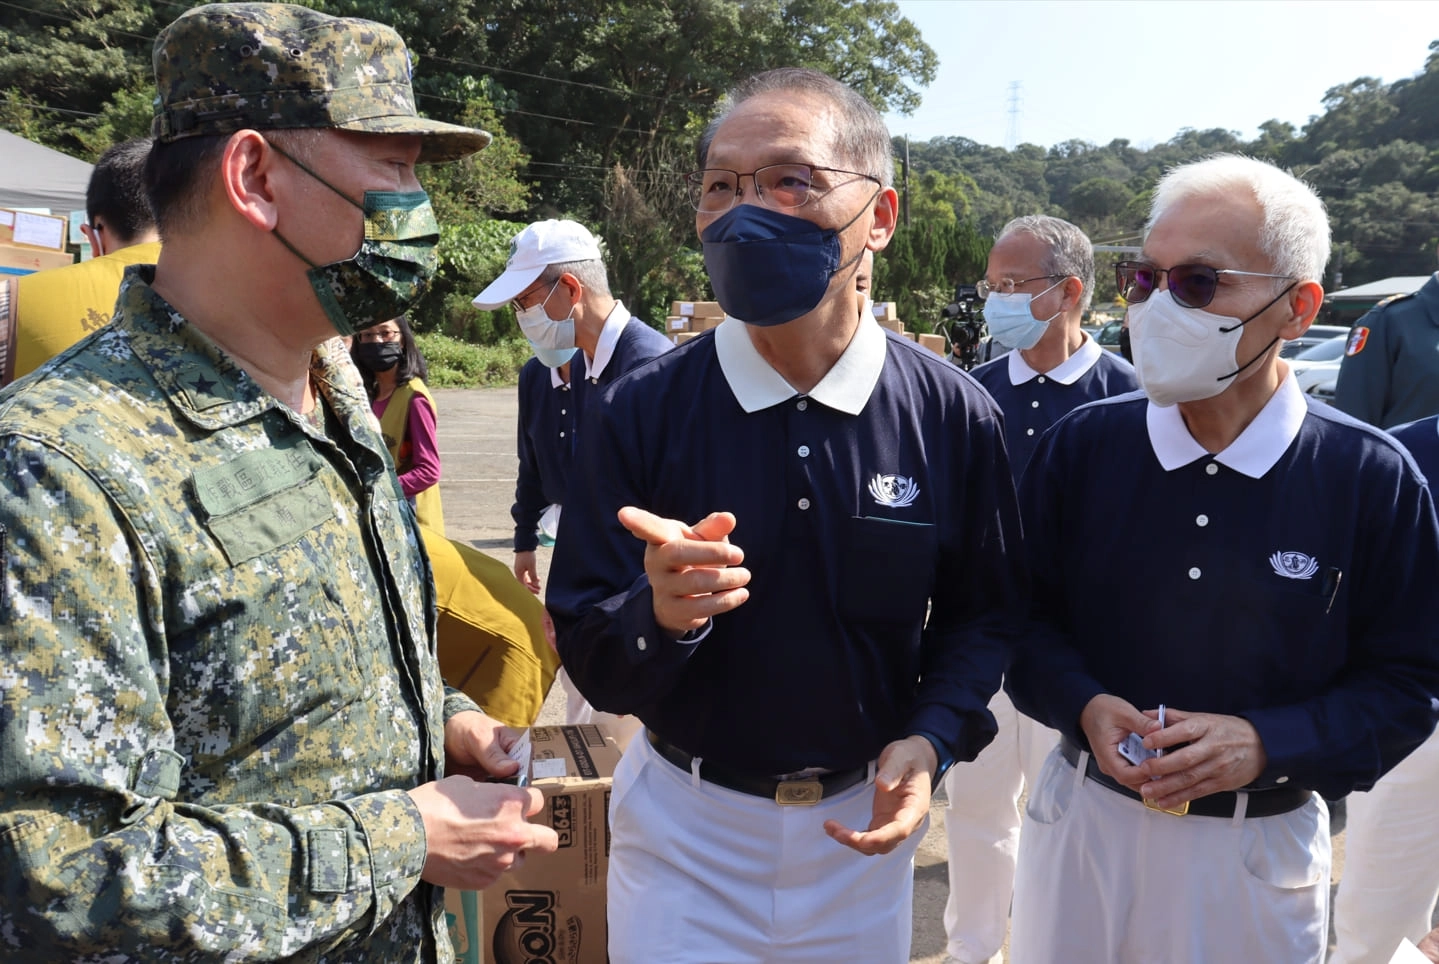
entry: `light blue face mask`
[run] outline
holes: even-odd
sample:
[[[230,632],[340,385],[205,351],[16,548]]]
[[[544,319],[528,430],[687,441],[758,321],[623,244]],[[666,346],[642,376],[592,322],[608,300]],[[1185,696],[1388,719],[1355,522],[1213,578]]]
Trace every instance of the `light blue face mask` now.
[[[1031,348],[1038,343],[1054,318],[1058,317],[1060,311],[1043,320],[1034,319],[1031,309],[1032,301],[1065,283],[1063,279],[1036,295],[1021,293],[1004,294],[996,292],[989,294],[983,305],[983,315],[991,336],[1009,348],[1023,350]]]
[[[545,305],[558,286],[557,280],[543,301],[528,308],[515,308],[516,319],[522,332],[530,343],[538,360],[547,367],[556,368],[569,361],[577,349],[575,339],[574,307],[562,321],[554,321],[545,310]]]

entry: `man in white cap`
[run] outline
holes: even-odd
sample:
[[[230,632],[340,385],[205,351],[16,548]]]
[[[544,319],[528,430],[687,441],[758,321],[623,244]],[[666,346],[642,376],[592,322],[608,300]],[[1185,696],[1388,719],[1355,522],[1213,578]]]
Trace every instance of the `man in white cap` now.
[[[551,219],[530,224],[513,239],[505,271],[474,299],[475,306],[490,311],[509,303],[539,362],[550,369],[549,379],[539,378],[530,366],[522,379],[519,419],[519,479],[512,514],[516,521],[514,570],[517,578],[534,592],[541,591],[535,552],[542,532],[550,542],[557,533],[561,503],[553,497],[567,483],[548,477],[567,472],[586,395],[597,398],[601,387],[674,346],[661,332],[634,316],[611,294],[600,244],[591,232],[575,221]],[[568,723],[608,722],[623,746],[639,723],[592,710],[562,669],[559,679],[567,691]],[[568,364],[568,379],[561,369]]]

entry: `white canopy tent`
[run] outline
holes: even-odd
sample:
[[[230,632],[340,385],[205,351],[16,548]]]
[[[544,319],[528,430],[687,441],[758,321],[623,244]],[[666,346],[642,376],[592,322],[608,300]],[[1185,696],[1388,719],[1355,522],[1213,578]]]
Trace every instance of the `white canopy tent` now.
[[[0,130],[0,208],[47,208],[54,214],[65,215],[85,209],[85,194],[93,165],[23,138],[8,131]]]

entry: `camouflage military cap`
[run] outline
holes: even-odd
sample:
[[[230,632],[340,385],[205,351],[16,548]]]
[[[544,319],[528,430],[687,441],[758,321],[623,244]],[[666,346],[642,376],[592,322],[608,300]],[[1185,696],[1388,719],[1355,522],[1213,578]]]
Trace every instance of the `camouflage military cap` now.
[[[492,138],[486,131],[419,118],[411,85],[411,62],[403,41],[392,28],[369,20],[333,17],[298,5],[274,3],[221,3],[192,8],[160,32],[155,42],[153,60],[157,89],[152,133],[160,144],[193,136],[231,133],[244,129],[335,128],[363,132],[422,135],[421,162],[451,161],[482,149]]]

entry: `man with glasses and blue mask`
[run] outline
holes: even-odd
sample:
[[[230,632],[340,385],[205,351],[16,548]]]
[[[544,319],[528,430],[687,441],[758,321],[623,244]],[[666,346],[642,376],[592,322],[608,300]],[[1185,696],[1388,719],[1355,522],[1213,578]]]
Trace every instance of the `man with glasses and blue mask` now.
[[[905,962],[909,955],[914,854],[926,825],[932,786],[952,761],[972,759],[995,733],[987,704],[998,685],[1023,598],[1017,512],[997,408],[957,367],[882,328],[863,313],[856,282],[865,253],[885,247],[897,223],[890,139],[878,112],[850,89],[817,71],[785,68],[750,77],[726,97],[700,140],[699,170],[686,177],[709,277],[727,317],[722,324],[614,384],[581,435],[576,467],[587,483],[571,492],[548,595],[563,658],[582,690],[602,709],[638,714],[648,731],[633,741],[615,777],[608,899],[612,961]]]
[[[1325,957],[1330,877],[1329,819],[1323,801],[1371,785],[1430,735],[1439,705],[1439,654],[1432,637],[1439,620],[1439,526],[1426,482],[1404,450],[1383,434],[1304,396],[1278,352],[1281,341],[1302,335],[1320,309],[1330,230],[1321,200],[1298,179],[1260,160],[1222,155],[1174,169],[1157,184],[1140,260],[1117,265],[1118,288],[1127,300],[1140,396],[1124,396],[1086,405],[1062,419],[1039,444],[1020,487],[1035,616],[1009,667],[1005,684],[1017,708],[1063,734],[1029,794],[1015,886],[1010,959],[1019,963],[1126,964],[1158,960],[1312,962]]]
[[[1080,327],[1094,290],[1094,258],[1091,240],[1076,226],[1056,217],[1033,215],[1013,219],[1001,231],[988,256],[985,277],[977,285],[990,335],[1010,352],[971,371],[972,376],[990,392],[1004,414],[1007,449],[1016,484],[1045,430],[1069,411],[1091,401],[1133,391],[1138,385],[1132,365],[1101,348]],[[946,776],[945,830],[949,851],[949,894],[944,916],[950,960],[966,964],[997,960],[1006,936],[1021,821],[1018,802],[1025,783],[1032,785],[1058,734],[1018,712],[1002,690],[989,703],[999,727],[997,738],[974,761],[953,767]]]
[[[512,514],[515,524],[513,568],[517,578],[537,595],[542,589],[538,573],[537,546],[556,543],[575,442],[585,404],[598,404],[604,387],[625,373],[674,347],[667,337],[637,317],[612,296],[598,239],[576,221],[550,219],[529,225],[514,237],[505,271],[472,300],[477,307],[490,311],[511,304],[520,328],[536,355],[521,371],[518,448],[519,474]],[[562,668],[558,678],[567,695],[567,723],[606,722],[623,748],[638,727],[636,720],[595,712]]]
[[[0,395],[0,678],[0,956],[3,960],[432,962],[451,959],[442,888],[482,889],[531,850],[556,850],[556,832],[525,820],[543,806],[538,791],[484,781],[516,773],[507,753],[517,736],[442,683],[435,655],[436,608],[430,567],[359,376],[341,339],[399,315],[424,293],[437,264],[438,228],[414,165],[460,158],[486,146],[488,133],[420,118],[415,109],[406,48],[390,27],[283,4],[215,4],[189,9],[155,39],[155,139],[144,175],[164,242],[158,264],[128,268],[112,321]]]

